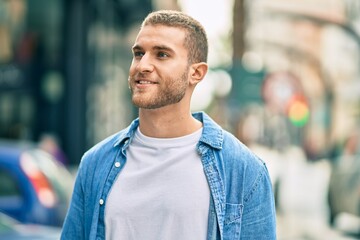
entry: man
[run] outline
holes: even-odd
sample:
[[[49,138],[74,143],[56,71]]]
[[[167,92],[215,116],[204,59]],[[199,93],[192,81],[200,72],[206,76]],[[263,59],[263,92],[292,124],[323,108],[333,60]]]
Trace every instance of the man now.
[[[184,13],[173,11],[159,11],[149,14],[142,24],[133,48],[133,59],[130,67],[128,83],[132,94],[132,101],[139,109],[139,117],[127,128],[97,144],[84,155],[79,168],[71,203],[63,228],[62,239],[178,240],[225,239],[276,239],[275,212],[271,183],[265,164],[229,133],[223,130],[203,112],[190,114],[190,101],[194,88],[206,75],[208,68],[206,63],[208,47],[206,34],[200,23]]]

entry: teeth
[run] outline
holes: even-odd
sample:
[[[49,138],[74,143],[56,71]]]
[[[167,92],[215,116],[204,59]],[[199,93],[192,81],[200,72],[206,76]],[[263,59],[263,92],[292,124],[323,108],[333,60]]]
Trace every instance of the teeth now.
[[[138,82],[141,84],[151,84],[153,82],[148,81],[144,81],[142,80]]]

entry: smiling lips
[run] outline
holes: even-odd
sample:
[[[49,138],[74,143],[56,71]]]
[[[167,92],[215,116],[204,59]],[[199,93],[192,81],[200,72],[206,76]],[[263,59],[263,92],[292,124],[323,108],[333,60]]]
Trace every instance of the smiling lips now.
[[[157,83],[145,80],[137,80],[136,83],[139,84],[155,84]]]
[[[151,86],[153,86],[159,83],[156,82],[147,80],[135,80],[136,88],[141,89],[145,89]]]

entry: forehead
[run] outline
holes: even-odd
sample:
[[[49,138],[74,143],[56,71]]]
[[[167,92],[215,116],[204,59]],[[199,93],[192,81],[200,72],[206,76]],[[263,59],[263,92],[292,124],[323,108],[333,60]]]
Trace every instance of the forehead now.
[[[149,47],[153,47],[159,45],[166,46],[175,50],[181,49],[185,49],[184,44],[186,33],[185,29],[177,27],[172,27],[161,25],[145,25],[139,32],[135,41],[135,45],[144,48]]]

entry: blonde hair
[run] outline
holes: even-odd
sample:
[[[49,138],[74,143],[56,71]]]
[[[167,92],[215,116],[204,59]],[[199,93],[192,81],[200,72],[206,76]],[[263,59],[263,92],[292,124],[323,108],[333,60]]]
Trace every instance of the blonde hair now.
[[[188,60],[190,64],[194,63],[203,62],[207,62],[208,48],[208,42],[206,32],[203,26],[196,20],[190,16],[184,13],[179,11],[169,10],[161,10],[150,13],[144,20],[141,26],[141,28],[148,25],[162,25],[172,27],[182,28],[186,30],[186,35],[184,45],[188,50]]]

